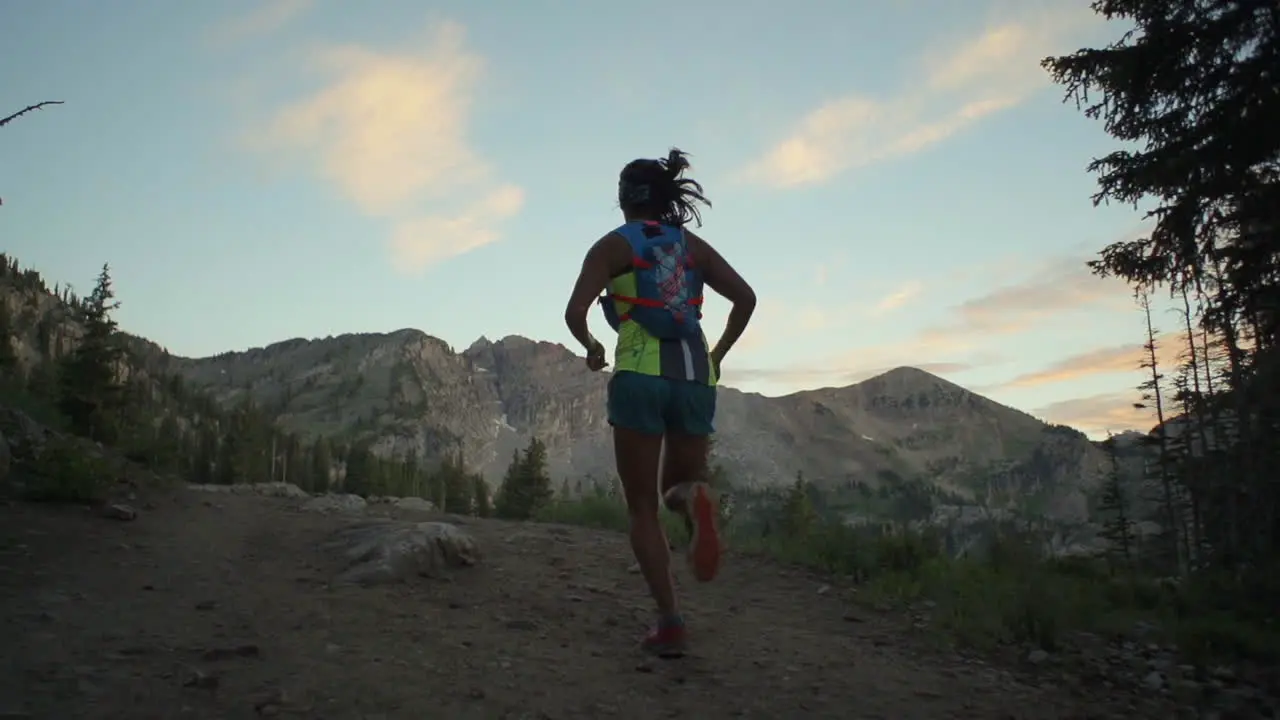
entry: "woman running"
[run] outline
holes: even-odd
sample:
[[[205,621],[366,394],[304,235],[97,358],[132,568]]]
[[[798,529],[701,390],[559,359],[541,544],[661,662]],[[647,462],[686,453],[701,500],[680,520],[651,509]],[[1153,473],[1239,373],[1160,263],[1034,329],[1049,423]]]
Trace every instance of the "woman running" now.
[[[605,348],[588,330],[587,315],[598,295],[606,316],[618,334],[607,398],[608,420],[613,429],[616,464],[628,507],[631,545],[658,609],[658,621],[641,646],[664,657],[683,655],[687,639],[670,572],[670,549],[659,519],[659,480],[665,507],[683,516],[692,536],[687,557],[695,578],[706,583],[717,574],[722,549],[716,523],[717,509],[706,481],[710,438],[716,406],[716,386],[723,359],[746,328],[757,301],[753,290],[710,244],[684,226],[692,220],[701,225],[697,202],[710,206],[699,183],[682,175],[689,166],[685,153],[673,148],[666,159],[637,159],[626,165],[619,175],[618,201],[625,223],[596,241],[587,253],[564,315],[568,328],[587,351],[586,365],[595,372],[607,366]],[[700,326],[703,283],[733,303],[720,342],[710,349]],[[665,439],[665,460],[659,468]]]

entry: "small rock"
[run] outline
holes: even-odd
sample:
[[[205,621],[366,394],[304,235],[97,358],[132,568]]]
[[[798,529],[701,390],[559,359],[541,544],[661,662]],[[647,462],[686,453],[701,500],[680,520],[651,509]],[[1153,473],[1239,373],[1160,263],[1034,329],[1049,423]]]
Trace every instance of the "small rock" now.
[[[1143,686],[1149,690],[1156,691],[1163,689],[1165,680],[1163,674],[1158,671],[1153,670],[1143,677]]]
[[[1049,653],[1042,649],[1034,649],[1028,654],[1027,659],[1028,662],[1034,665],[1039,665],[1049,659]]]
[[[113,503],[105,506],[102,511],[102,515],[107,518],[124,521],[132,521],[136,519],[138,514],[137,510],[128,505],[119,503]]]
[[[183,683],[184,687],[189,687],[202,689],[213,690],[217,688],[219,683],[219,679],[217,675],[206,673],[197,668],[190,668],[190,674],[185,682]]]
[[[282,707],[288,703],[288,698],[287,694],[283,689],[277,688],[272,688],[260,694],[255,698],[253,706],[256,713],[263,716],[275,716],[280,714]]]
[[[251,644],[247,644],[230,648],[215,648],[204,651],[202,655],[204,660],[212,662],[224,660],[238,657],[242,658],[257,657],[260,653],[258,646]]]

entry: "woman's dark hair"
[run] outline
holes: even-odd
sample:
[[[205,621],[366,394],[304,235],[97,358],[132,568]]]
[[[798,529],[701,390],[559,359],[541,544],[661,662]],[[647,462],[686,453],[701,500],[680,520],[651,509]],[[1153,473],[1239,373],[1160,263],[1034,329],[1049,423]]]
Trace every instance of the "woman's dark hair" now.
[[[710,207],[711,203],[703,194],[703,187],[696,180],[681,177],[684,171],[690,167],[687,154],[673,147],[665,159],[637,159],[627,164],[620,173],[618,199],[620,208],[629,216],[646,216],[669,225],[682,226],[691,220],[701,226],[701,216],[696,204],[700,203]]]

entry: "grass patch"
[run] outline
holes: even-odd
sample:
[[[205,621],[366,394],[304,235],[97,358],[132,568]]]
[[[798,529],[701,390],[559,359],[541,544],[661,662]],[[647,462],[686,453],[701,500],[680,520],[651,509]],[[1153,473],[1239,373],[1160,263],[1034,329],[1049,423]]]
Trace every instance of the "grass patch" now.
[[[44,426],[57,430],[66,430],[68,424],[66,418],[58,409],[54,403],[33,393],[27,389],[21,379],[11,375],[0,378],[0,405],[20,411]]]
[[[995,538],[983,557],[954,558],[946,554],[941,536],[927,532],[858,528],[822,521],[813,522],[801,533],[762,535],[750,533],[752,526],[729,519],[723,528],[728,545],[736,552],[764,554],[778,560],[853,579],[860,584],[860,599],[876,606],[926,608],[929,628],[945,643],[986,651],[1003,646],[1036,647],[1051,651],[1059,649],[1073,632],[1090,632],[1109,639],[1135,639],[1144,631],[1146,640],[1176,643],[1184,661],[1199,665],[1240,660],[1280,662],[1280,628],[1273,623],[1273,588],[1229,586],[1220,579],[1192,578],[1178,584],[1139,576],[1113,575],[1103,561],[1091,558],[1043,559],[1032,550],[1033,544],[1013,532]],[[625,532],[627,515],[621,500],[609,496],[557,501],[538,514],[537,520]],[[664,512],[664,521],[669,537],[681,540],[686,533],[680,520]],[[1251,612],[1242,612],[1250,595],[1256,598]]]
[[[564,524],[620,532],[627,532],[629,524],[626,506],[621,500],[603,495],[570,500],[555,500],[535,512],[533,519],[537,522]],[[682,519],[664,509],[660,515],[666,533],[669,539],[675,542],[685,542],[688,538]]]
[[[31,467],[22,492],[23,499],[38,502],[93,504],[104,501],[111,479],[111,469],[107,462],[86,453],[84,449],[72,440],[60,438],[52,440],[43,448]]]

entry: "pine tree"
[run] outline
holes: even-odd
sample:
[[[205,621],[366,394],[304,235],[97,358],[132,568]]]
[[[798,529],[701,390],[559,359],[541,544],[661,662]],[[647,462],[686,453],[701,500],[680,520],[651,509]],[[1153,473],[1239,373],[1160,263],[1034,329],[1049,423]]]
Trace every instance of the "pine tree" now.
[[[1109,460],[1109,468],[1097,510],[1106,517],[1100,535],[1109,542],[1108,557],[1115,572],[1117,565],[1127,573],[1132,573],[1133,548],[1136,538],[1121,473],[1115,438],[1109,434],[1103,445]]]
[[[512,457],[505,472],[496,495],[494,505],[494,512],[497,517],[505,519],[518,519],[518,496],[520,492],[522,465],[519,450],[513,450]]]
[[[354,444],[347,452],[345,475],[343,481],[343,492],[364,496],[369,496],[374,486],[375,466],[375,459],[368,443],[362,442]]]
[[[818,519],[810,495],[808,484],[804,479],[802,473],[797,472],[796,479],[787,492],[783,507],[782,529],[788,535],[794,537],[802,537],[810,531]]]
[[[1149,373],[1150,378],[1138,387],[1143,392],[1142,399],[1154,409],[1157,425],[1152,444],[1156,450],[1157,460],[1154,468],[1161,494],[1160,501],[1163,511],[1168,556],[1180,570],[1185,570],[1185,559],[1181,557],[1181,515],[1174,480],[1173,466],[1175,449],[1169,435],[1166,412],[1165,377],[1159,363],[1157,340],[1158,333],[1153,323],[1150,296],[1146,289],[1140,288],[1135,295],[1144,314],[1147,337],[1143,346],[1144,354],[1140,367]],[[1139,402],[1138,408],[1147,406]]]
[[[109,267],[104,264],[93,291],[81,306],[80,317],[83,327],[83,335],[75,349],[62,361],[59,406],[70,422],[73,430],[89,438],[106,443],[113,442],[119,430],[118,415],[122,405],[122,387],[117,378],[117,367],[124,355],[117,338],[117,324],[111,314],[119,305],[114,299]]]
[[[537,438],[532,438],[523,454],[514,453],[497,495],[494,510],[498,517],[520,520],[528,519],[552,500],[553,492],[547,466],[546,446]]]
[[[473,477],[474,502],[475,515],[482,517],[489,517],[492,513],[492,508],[488,485],[480,474]]]
[[[1198,567],[1266,576],[1280,546],[1280,491],[1274,479],[1280,455],[1280,311],[1280,255],[1274,251],[1280,227],[1280,186],[1275,171],[1280,155],[1277,142],[1275,60],[1280,53],[1280,12],[1275,3],[1256,0],[1095,0],[1095,12],[1124,26],[1109,45],[1046,59],[1042,64],[1088,117],[1099,119],[1121,147],[1091,162],[1088,169],[1098,177],[1096,203],[1151,204],[1152,231],[1148,236],[1111,244],[1090,265],[1096,274],[1117,277],[1145,291],[1158,286],[1176,295],[1190,289],[1200,307],[1201,352],[1221,359],[1206,361],[1203,409],[1178,420],[1184,438],[1201,434],[1188,423],[1207,424],[1204,434],[1211,444],[1201,458],[1170,450],[1164,437],[1157,448],[1161,479],[1173,482],[1162,508],[1162,522],[1183,535],[1167,549],[1189,547],[1183,518],[1171,501],[1189,479],[1197,507],[1192,525]],[[1180,569],[1190,569],[1184,550]]]
[[[333,465],[330,442],[324,438],[318,438],[312,447],[311,458],[311,471],[312,483],[308,490],[314,492],[326,492],[330,489]]]
[[[12,318],[6,301],[0,297],[0,377],[12,377],[17,369],[17,358],[12,346],[13,332]]]
[[[441,463],[437,475],[442,488],[443,500],[439,505],[441,511],[459,514],[470,514],[474,512],[475,488],[473,477],[467,473],[460,452],[446,457]]]

